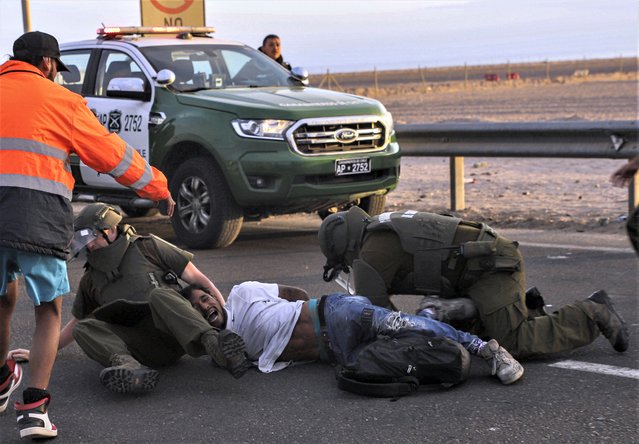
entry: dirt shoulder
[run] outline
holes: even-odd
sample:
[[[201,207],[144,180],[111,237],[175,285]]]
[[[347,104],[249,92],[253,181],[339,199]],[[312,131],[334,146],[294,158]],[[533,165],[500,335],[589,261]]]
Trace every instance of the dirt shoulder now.
[[[609,183],[608,176],[625,161],[602,159],[526,159],[494,158],[465,158],[465,209],[453,214],[466,219],[486,222],[497,228],[516,228],[563,229],[569,231],[607,233],[624,233],[628,204],[627,190],[614,187]],[[449,162],[447,158],[403,158],[399,187],[387,197],[387,209],[392,210],[411,208],[422,211],[450,213]]]

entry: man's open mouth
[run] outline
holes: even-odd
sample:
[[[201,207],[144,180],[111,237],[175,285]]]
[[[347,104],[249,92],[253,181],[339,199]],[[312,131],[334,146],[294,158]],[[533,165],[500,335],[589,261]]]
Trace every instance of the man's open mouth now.
[[[219,314],[218,310],[215,308],[211,308],[206,312],[205,317],[210,325],[214,325],[213,324],[216,320],[218,318]]]

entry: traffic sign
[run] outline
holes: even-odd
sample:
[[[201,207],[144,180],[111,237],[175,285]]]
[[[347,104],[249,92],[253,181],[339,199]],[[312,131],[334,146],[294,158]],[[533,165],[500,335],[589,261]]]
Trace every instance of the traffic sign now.
[[[204,0],[140,0],[141,10],[142,26],[205,26]]]

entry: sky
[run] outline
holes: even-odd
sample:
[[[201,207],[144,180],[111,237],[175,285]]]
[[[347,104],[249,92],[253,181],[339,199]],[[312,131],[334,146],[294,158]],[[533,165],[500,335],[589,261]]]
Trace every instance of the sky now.
[[[237,40],[257,48],[266,34],[275,33],[281,37],[283,57],[292,65],[305,67],[312,73],[357,71],[482,64],[527,62],[627,56],[637,57],[639,34],[639,0],[291,0],[205,0],[206,26],[215,26],[217,38]],[[94,38],[96,29],[102,25],[140,25],[140,0],[29,0],[32,29],[50,33],[62,42]],[[0,57],[11,54],[13,41],[23,33],[21,0],[0,0]]]

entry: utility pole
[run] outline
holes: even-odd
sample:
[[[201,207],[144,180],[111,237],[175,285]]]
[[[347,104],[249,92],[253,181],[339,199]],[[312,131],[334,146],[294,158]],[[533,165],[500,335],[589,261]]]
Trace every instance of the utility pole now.
[[[30,7],[30,1],[28,0],[21,0],[22,6],[23,25],[24,33],[32,31],[31,30]]]

